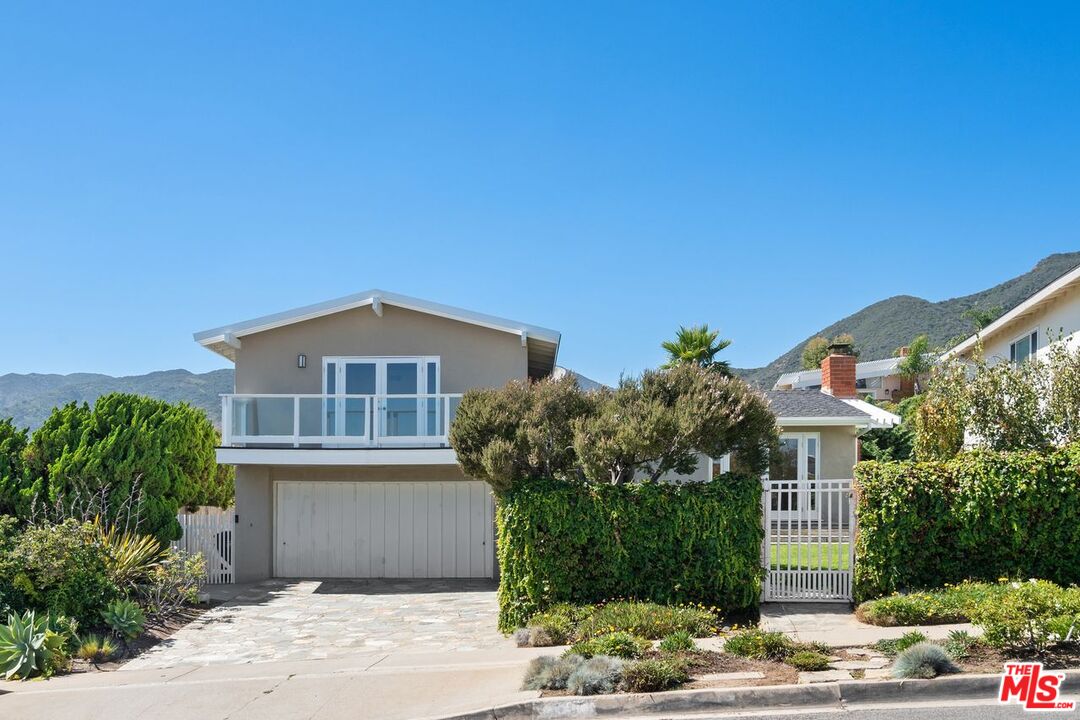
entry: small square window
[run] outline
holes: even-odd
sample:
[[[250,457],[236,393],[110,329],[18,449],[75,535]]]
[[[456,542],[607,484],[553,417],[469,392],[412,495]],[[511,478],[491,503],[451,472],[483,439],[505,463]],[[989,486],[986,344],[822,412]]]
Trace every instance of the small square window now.
[[[1016,364],[1022,363],[1030,357],[1035,354],[1038,348],[1038,333],[1035,331],[1017,340],[1010,345],[1010,361]]]

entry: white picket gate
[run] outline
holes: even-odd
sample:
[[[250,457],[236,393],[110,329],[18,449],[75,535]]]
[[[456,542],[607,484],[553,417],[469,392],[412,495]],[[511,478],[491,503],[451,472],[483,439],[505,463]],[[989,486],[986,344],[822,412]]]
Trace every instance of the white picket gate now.
[[[181,539],[172,543],[172,548],[190,553],[201,553],[206,563],[206,583],[211,584],[225,584],[234,582],[234,508],[223,509],[212,507],[203,507],[193,512],[182,512],[177,518],[183,530]]]
[[[765,535],[762,550],[762,559],[766,572],[763,588],[763,601],[804,602],[851,601],[854,560],[854,537],[856,524],[851,480],[763,480],[762,506]]]

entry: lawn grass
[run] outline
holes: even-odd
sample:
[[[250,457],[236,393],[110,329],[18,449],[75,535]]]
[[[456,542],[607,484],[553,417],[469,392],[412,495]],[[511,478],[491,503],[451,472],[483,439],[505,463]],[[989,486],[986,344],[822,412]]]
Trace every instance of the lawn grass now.
[[[806,544],[786,543],[769,545],[770,555],[770,566],[775,569],[795,569],[800,567],[805,569],[850,570],[850,557],[849,544],[844,542],[822,544],[814,543]]]

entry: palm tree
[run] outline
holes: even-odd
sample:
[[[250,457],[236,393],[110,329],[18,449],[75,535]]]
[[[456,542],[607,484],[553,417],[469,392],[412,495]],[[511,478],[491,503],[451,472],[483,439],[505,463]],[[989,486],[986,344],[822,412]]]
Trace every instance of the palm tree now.
[[[712,369],[726,376],[731,376],[730,364],[726,361],[714,359],[716,355],[732,343],[727,339],[718,339],[719,331],[715,330],[710,331],[707,324],[687,328],[680,326],[674,341],[664,341],[661,346],[670,355],[665,367],[670,367],[682,363],[694,363],[701,367]]]

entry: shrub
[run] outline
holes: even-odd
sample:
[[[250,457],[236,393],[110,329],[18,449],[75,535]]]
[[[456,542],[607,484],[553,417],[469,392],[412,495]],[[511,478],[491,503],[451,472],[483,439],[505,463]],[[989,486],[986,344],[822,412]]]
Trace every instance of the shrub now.
[[[571,675],[586,659],[580,655],[570,654],[558,658],[547,656],[535,658],[529,663],[522,686],[522,690],[539,690],[543,689],[556,690],[566,689],[568,680]]]
[[[621,681],[625,664],[622,659],[601,655],[587,659],[575,668],[567,680],[566,689],[573,695],[609,694],[615,691]]]
[[[994,602],[981,604],[973,614],[972,621],[984,630],[983,640],[989,645],[1000,648],[1025,648],[1041,652],[1050,644],[1063,640],[1073,628],[1080,627],[1080,590],[1074,589],[1066,590],[1050,582],[1038,580],[1031,580],[1026,582],[1015,582],[1008,585],[1005,593]]]
[[[981,644],[981,640],[965,631],[959,630],[953,630],[949,634],[943,646],[949,656],[955,660],[961,660],[965,659],[971,655],[973,649],[977,647]]]
[[[143,611],[135,602],[128,600],[116,600],[111,602],[102,614],[102,618],[106,625],[121,638],[129,642],[141,634],[145,625],[145,615]]]
[[[108,553],[92,524],[70,519],[58,524],[44,523],[28,526],[22,532],[7,540],[8,550],[0,553],[0,578],[8,578],[7,603],[17,610],[34,609],[72,617],[84,626],[98,623],[101,611],[108,602],[121,596],[121,590],[112,582],[108,569]]]
[[[33,611],[28,611],[21,616],[13,614],[8,617],[8,623],[0,627],[0,668],[6,680],[17,679],[25,680],[36,675],[48,676],[66,664],[65,646],[69,637],[66,633],[67,623],[46,614],[37,614]]]
[[[884,639],[878,641],[870,645],[870,647],[891,657],[895,656],[907,649],[918,644],[926,642],[927,638],[924,634],[918,631],[911,631],[898,638]]]
[[[958,668],[953,664],[945,650],[941,646],[926,642],[921,642],[904,649],[896,659],[890,671],[891,676],[899,678],[915,678],[930,679],[942,674],[959,672]]]
[[[829,665],[829,656],[818,652],[806,650],[801,650],[793,653],[783,660],[784,662],[791,666],[804,671],[819,671],[828,669]]]
[[[530,633],[530,639],[529,644],[536,647],[566,644],[570,639],[574,623],[573,615],[568,606],[562,605],[537,614],[530,618],[526,626]]]
[[[992,600],[1004,592],[1004,586],[1000,584],[965,582],[941,590],[896,594],[861,603],[856,610],[856,615],[861,621],[876,625],[886,626],[953,623],[969,621],[976,606]]]
[[[631,597],[659,603],[709,602],[730,611],[756,605],[762,573],[759,555],[762,538],[759,479],[748,475],[730,474],[712,482],[681,485],[650,483],[590,487],[567,481],[548,480],[517,484],[497,505],[498,530],[500,629],[509,633],[535,613],[558,603],[592,604],[614,597]],[[657,638],[681,627],[669,625],[647,633]],[[596,630],[609,628],[596,619]],[[690,630],[696,634],[704,629],[700,625]],[[598,612],[615,613],[615,608]]]
[[[1064,585],[1080,581],[1080,443],[1042,452],[968,451],[944,462],[862,462],[855,467],[855,480],[859,526],[854,573],[856,599],[862,601],[910,588],[934,587],[967,579],[993,581],[1000,577],[1042,578]]]
[[[629,601],[614,601],[596,607],[590,612],[582,616],[577,625],[576,636],[583,639],[601,632],[624,631],[650,639],[659,639],[674,632],[684,631],[694,637],[704,637],[714,634],[717,618],[714,612],[699,606],[685,605],[663,605],[651,602]]]
[[[199,588],[205,576],[205,562],[201,554],[189,554],[169,549],[164,551],[143,580],[136,588],[136,594],[148,617],[155,622],[159,622],[177,613],[186,605],[196,602]]]
[[[116,655],[118,648],[111,637],[94,634],[90,634],[80,640],[75,651],[75,656],[79,658],[96,664],[110,660]]]
[[[626,691],[639,693],[663,691],[676,687],[686,682],[689,678],[684,663],[672,658],[638,660],[627,664],[623,670],[622,686]]]
[[[576,654],[587,658],[604,655],[628,659],[639,657],[652,647],[648,640],[623,631],[616,631],[591,638],[574,644],[566,653],[571,654]]]
[[[794,643],[781,632],[767,632],[754,628],[734,634],[727,639],[723,649],[730,654],[757,660],[782,660],[792,653]]]
[[[685,630],[678,630],[664,637],[659,644],[659,648],[662,652],[669,653],[674,653],[694,650],[696,646],[690,633]]]

